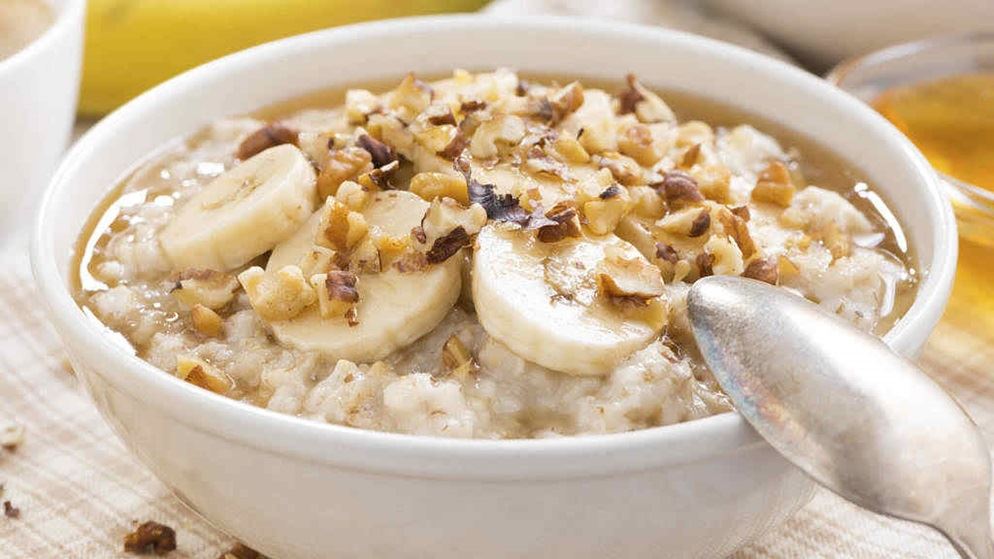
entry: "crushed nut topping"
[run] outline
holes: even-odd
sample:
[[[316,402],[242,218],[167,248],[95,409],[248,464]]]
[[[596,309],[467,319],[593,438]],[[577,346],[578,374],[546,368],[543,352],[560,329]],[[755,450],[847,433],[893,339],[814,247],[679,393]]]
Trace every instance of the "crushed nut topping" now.
[[[138,555],[165,555],[176,549],[176,535],[174,530],[168,526],[152,521],[146,521],[136,527],[134,531],[124,536],[124,551]]]
[[[311,277],[310,281],[312,286],[318,294],[319,311],[324,318],[348,318],[351,325],[357,316],[355,308],[360,299],[360,295],[358,291],[358,277],[353,272],[341,270],[332,270],[324,274],[317,274]]]
[[[447,339],[442,348],[442,363],[448,375],[461,379],[475,373],[479,368],[472,354],[465,345],[456,335],[452,335]]]
[[[245,138],[238,147],[237,154],[238,159],[245,160],[250,158],[265,150],[279,145],[288,144],[297,144],[299,137],[298,131],[278,123],[268,124],[257,130]]]
[[[699,189],[697,183],[694,178],[687,174],[679,171],[672,171],[666,173],[657,187],[666,200],[669,207],[678,208],[703,202],[704,198]]]
[[[315,239],[317,245],[329,248],[342,253],[347,253],[361,241],[368,234],[369,227],[362,214],[351,210],[342,203],[333,198],[329,198],[324,207]]]
[[[774,160],[758,175],[756,185],[752,192],[752,199],[761,202],[771,203],[783,207],[789,207],[796,190],[788,168],[782,162]]]
[[[191,309],[191,321],[195,330],[201,334],[208,337],[218,337],[222,333],[223,327],[223,320],[216,312],[205,306],[200,304],[195,304]]]
[[[697,266],[699,276],[704,277],[714,275],[713,265],[714,263],[714,255],[705,252],[702,252],[696,257],[695,262]]]
[[[317,295],[308,283],[299,267],[294,265],[287,265],[274,273],[268,272],[257,266],[251,267],[239,274],[238,278],[244,289],[254,310],[265,320],[270,321],[288,320],[296,316],[309,306],[316,302]]]
[[[577,209],[565,201],[554,206],[546,212],[542,213],[540,207],[535,210],[526,228],[537,230],[537,238],[543,243],[555,243],[567,238],[575,238],[580,236],[580,226]]]
[[[641,167],[631,158],[615,152],[606,152],[601,155],[594,156],[593,161],[599,168],[608,169],[617,181],[624,185],[632,185],[643,184],[643,173]]]
[[[234,299],[237,290],[239,286],[237,279],[232,275],[227,273],[208,269],[186,269],[174,277],[175,283],[170,293],[180,304],[187,308],[191,308],[198,304],[213,310],[221,309]]]
[[[185,355],[179,355],[177,359],[176,376],[190,383],[218,394],[225,394],[233,385],[232,380],[222,371],[203,360],[193,356]]]
[[[424,114],[427,121],[431,124],[436,126],[449,125],[456,125],[456,119],[451,109],[448,105],[439,103],[430,105]]]
[[[710,229],[711,223],[711,218],[710,213],[707,209],[703,209],[694,219],[691,225],[688,235],[690,237],[698,237],[703,235]]]
[[[321,165],[321,169],[318,175],[317,184],[318,195],[322,199],[336,195],[338,190],[343,183],[354,180],[361,174],[369,172],[372,168],[372,157],[369,151],[358,147],[349,146],[342,149],[330,150]]]
[[[656,243],[655,247],[656,249],[656,257],[667,262],[674,264],[679,260],[679,256],[676,250],[670,245],[662,243]]]
[[[457,253],[463,248],[470,245],[471,241],[469,234],[462,226],[458,226],[446,235],[435,240],[433,244],[426,254],[428,264],[434,264],[446,261]]]
[[[745,269],[742,275],[743,277],[750,278],[765,282],[772,285],[777,285],[779,281],[779,267],[778,262],[767,258],[757,258],[751,262]]]
[[[664,285],[658,269],[644,261],[639,259],[618,257],[608,257],[603,262],[598,277],[602,292],[610,297],[636,298],[643,301],[662,296],[664,292]]]
[[[15,451],[19,445],[23,443],[25,430],[24,426],[15,422],[5,422],[0,428],[0,446],[8,451]]]
[[[370,154],[374,168],[380,168],[385,166],[398,160],[397,156],[392,147],[383,142],[379,141],[367,134],[358,136],[357,145]]]
[[[640,122],[646,123],[669,122],[675,121],[675,116],[672,111],[659,96],[642,86],[634,74],[628,74],[626,77],[628,88],[619,95],[619,114],[635,113]]]

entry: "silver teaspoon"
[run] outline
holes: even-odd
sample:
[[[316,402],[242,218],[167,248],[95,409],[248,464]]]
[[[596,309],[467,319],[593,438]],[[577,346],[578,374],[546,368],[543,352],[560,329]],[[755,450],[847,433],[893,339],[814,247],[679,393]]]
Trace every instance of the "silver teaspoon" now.
[[[962,408],[915,365],[894,353],[884,343],[800,297],[761,282],[735,277],[714,276],[698,280],[690,290],[687,302],[692,330],[704,360],[737,409],[770,445],[818,483],[851,502],[870,511],[931,526],[941,532],[965,559],[994,559],[990,527],[991,462],[989,452],[977,428]]]

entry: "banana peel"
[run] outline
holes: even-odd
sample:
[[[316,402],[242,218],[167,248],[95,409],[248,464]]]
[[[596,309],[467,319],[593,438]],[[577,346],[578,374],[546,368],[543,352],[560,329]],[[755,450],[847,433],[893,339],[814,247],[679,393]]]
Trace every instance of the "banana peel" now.
[[[275,39],[328,27],[369,20],[416,15],[477,10],[488,0],[90,0],[87,15],[83,81],[79,111],[92,116],[106,113],[147,89],[178,73],[220,56]]]

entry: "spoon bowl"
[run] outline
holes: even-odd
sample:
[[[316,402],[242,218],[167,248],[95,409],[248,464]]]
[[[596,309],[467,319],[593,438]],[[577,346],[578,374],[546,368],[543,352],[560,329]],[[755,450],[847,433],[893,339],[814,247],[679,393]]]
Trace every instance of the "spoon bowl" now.
[[[965,558],[992,559],[989,511],[991,476],[990,454],[976,426],[956,401],[911,362],[897,355],[882,341],[791,292],[757,281],[735,277],[715,276],[698,280],[688,294],[688,309],[692,330],[704,360],[744,418],[783,456],[827,489],[870,511],[929,525],[943,533]]]

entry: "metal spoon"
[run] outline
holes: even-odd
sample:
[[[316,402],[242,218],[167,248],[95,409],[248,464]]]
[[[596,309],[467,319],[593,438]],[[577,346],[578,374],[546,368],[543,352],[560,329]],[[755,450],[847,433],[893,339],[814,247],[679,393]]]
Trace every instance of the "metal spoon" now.
[[[991,462],[989,452],[977,428],[962,408],[915,365],[894,353],[883,342],[788,291],[749,279],[713,276],[697,281],[688,294],[689,321],[703,358],[740,413],[782,455],[824,487],[870,511],[931,526],[941,532],[965,559],[994,559],[990,526]]]

